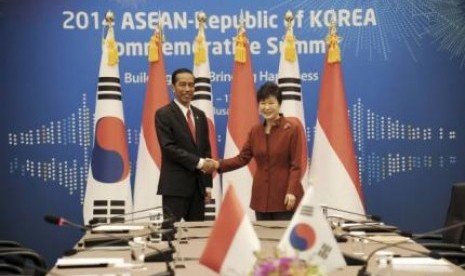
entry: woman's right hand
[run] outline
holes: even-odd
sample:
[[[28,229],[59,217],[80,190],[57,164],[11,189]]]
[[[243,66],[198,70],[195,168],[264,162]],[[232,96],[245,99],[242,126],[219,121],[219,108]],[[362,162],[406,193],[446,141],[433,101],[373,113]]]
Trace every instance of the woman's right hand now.
[[[287,210],[292,210],[295,206],[296,202],[296,198],[293,194],[287,193],[285,197],[284,203],[286,207]]]

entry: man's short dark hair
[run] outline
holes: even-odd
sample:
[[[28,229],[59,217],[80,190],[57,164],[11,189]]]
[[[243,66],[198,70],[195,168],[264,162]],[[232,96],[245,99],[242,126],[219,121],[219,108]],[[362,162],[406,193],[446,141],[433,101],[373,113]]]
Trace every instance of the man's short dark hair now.
[[[274,82],[268,81],[269,82],[265,82],[262,86],[261,85],[257,92],[257,102],[263,101],[271,96],[274,96],[277,100],[280,106],[282,102],[282,95],[278,85]]]
[[[193,76],[194,76],[193,72],[190,69],[186,68],[179,68],[174,71],[173,72],[171,76],[171,81],[172,85],[175,85],[176,81],[176,78],[178,74],[184,73],[188,73],[192,75]]]

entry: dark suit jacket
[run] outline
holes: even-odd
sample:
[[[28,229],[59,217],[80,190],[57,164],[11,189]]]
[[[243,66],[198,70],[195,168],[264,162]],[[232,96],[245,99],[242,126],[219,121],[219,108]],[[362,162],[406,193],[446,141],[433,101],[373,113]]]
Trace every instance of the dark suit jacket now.
[[[157,111],[155,117],[155,126],[162,154],[162,160],[161,169],[157,193],[162,195],[191,197],[194,193],[195,189],[199,189],[200,193],[204,196],[206,187],[212,187],[212,180],[211,175],[203,173],[196,168],[200,158],[211,157],[211,150],[209,141],[208,124],[206,117],[203,111],[191,105],[191,108],[195,122],[197,144],[192,137],[185,117],[181,110],[173,100],[172,102]]]

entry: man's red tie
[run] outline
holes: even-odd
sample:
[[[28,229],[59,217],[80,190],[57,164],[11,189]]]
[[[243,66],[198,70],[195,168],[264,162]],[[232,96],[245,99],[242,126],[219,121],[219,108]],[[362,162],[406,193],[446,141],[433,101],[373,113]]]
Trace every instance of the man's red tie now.
[[[196,134],[195,126],[193,122],[190,109],[188,109],[186,116],[187,117],[187,121],[189,128],[191,132],[191,134],[195,142],[196,142],[196,137],[195,132]]]

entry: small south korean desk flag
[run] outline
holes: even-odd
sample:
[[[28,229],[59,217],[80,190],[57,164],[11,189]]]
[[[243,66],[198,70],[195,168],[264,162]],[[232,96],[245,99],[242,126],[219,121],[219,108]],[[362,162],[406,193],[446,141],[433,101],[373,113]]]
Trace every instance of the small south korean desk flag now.
[[[320,267],[324,272],[329,273],[341,267],[347,266],[335,239],[331,229],[324,216],[321,207],[315,204],[317,201],[315,197],[314,189],[311,185],[306,191],[303,198],[281,240],[278,246],[284,256],[296,256],[311,263]]]

